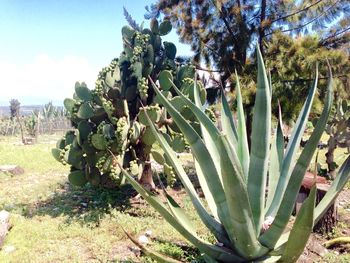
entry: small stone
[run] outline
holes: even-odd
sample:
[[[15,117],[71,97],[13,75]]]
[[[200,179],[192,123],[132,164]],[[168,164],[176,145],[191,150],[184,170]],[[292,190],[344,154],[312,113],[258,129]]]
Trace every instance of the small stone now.
[[[146,237],[148,236],[142,235],[140,237],[139,235],[138,242],[141,243],[143,245],[147,245],[149,243],[149,239]]]
[[[82,203],[80,204],[84,207],[87,207],[89,205],[86,203]]]
[[[20,167],[16,165],[1,165],[0,168],[0,172],[7,172],[13,174],[11,175],[16,175],[23,174],[24,172],[23,168]]]
[[[317,254],[322,257],[328,253],[328,250],[316,241],[312,241],[314,242],[310,242],[308,246],[308,249],[316,254]]]
[[[0,223],[7,223],[9,221],[10,213],[8,211],[4,210],[0,211]]]
[[[14,246],[10,245],[6,246],[3,248],[3,251],[7,254],[14,252],[16,249]]]
[[[341,205],[342,207],[347,204],[344,202],[340,202],[338,203],[340,207]]]

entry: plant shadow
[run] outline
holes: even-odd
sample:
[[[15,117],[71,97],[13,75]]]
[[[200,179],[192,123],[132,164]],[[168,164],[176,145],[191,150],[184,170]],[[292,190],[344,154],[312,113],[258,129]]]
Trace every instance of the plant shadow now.
[[[65,223],[70,224],[75,222],[92,227],[95,227],[99,225],[101,219],[110,214],[113,209],[117,209],[119,211],[125,211],[131,207],[130,199],[136,196],[137,192],[128,184],[121,186],[116,189],[108,189],[100,187],[99,188],[88,186],[81,188],[75,187],[66,182],[61,188],[57,189],[46,199],[30,205],[26,204],[20,204],[17,206],[22,207],[22,215],[26,217],[43,216],[48,215],[54,218],[62,216],[66,217]]]

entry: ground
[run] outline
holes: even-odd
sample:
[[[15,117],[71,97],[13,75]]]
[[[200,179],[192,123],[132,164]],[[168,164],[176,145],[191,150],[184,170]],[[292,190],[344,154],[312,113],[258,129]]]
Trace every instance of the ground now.
[[[140,198],[135,197],[137,193],[129,186],[123,187],[117,191],[88,188],[75,188],[67,183],[68,167],[60,164],[53,159],[50,152],[58,136],[48,136],[40,138],[39,144],[25,146],[18,144],[19,138],[0,137],[0,164],[16,164],[22,167],[26,173],[19,175],[13,175],[5,173],[0,173],[0,210],[5,209],[11,213],[11,220],[12,228],[0,253],[0,262],[153,262],[148,257],[139,256],[139,252],[122,231],[121,226],[136,237],[145,234],[148,230],[152,231],[150,246],[157,250],[172,256],[184,262],[194,260],[201,261],[198,251],[188,243],[150,207]],[[340,210],[340,221],[332,233],[325,236],[313,234],[308,248],[301,257],[300,262],[331,262],[350,262],[350,256],[345,248],[330,249],[322,258],[310,248],[312,242],[319,244],[332,237],[349,235],[350,217],[350,189],[342,193],[339,199],[342,206]],[[174,188],[172,192],[193,218],[200,235],[209,241],[213,238],[205,231],[195,214],[191,212],[193,208],[182,188]]]

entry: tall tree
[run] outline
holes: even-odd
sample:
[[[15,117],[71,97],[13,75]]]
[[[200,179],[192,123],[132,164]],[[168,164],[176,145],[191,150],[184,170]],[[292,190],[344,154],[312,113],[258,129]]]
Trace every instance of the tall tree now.
[[[10,105],[10,115],[11,119],[12,119],[18,116],[19,115],[20,107],[20,102],[16,99],[12,99],[9,101]]]
[[[350,5],[348,0],[310,0],[302,1],[280,0],[215,0],[171,0],[158,0],[156,4],[146,8],[149,11],[145,18],[156,17],[162,14],[173,23],[182,42],[190,44],[195,54],[195,61],[199,62],[203,59],[210,66],[220,70],[225,81],[235,69],[240,74],[244,73],[249,57],[252,53],[251,48],[257,40],[263,53],[266,47],[266,43],[278,32],[283,32],[291,35],[304,34],[312,31],[320,35],[320,44],[329,47],[338,47],[347,43],[350,38]]]
[[[250,134],[251,124],[251,117],[255,84],[251,77],[254,72],[254,45],[258,43],[266,61],[270,60],[266,53],[269,43],[276,34],[283,33],[294,37],[306,35],[312,32],[319,35],[319,46],[329,48],[344,48],[349,52],[348,40],[350,40],[350,6],[348,0],[307,0],[303,1],[289,0],[169,0],[158,0],[156,3],[145,9],[149,12],[144,16],[148,18],[161,16],[171,21],[180,37],[180,41],[190,44],[195,54],[194,61],[199,69],[204,61],[208,69],[218,71],[221,77],[219,83],[230,84],[233,90],[235,85],[233,73],[235,69],[241,77],[242,82],[248,89],[242,92],[247,94],[244,99],[247,116],[247,133]],[[208,92],[208,95],[212,94],[216,96],[217,92]]]
[[[328,69],[327,62],[331,65],[334,79],[334,86],[335,102],[340,98],[349,98],[350,90],[350,62],[348,53],[343,48],[330,49],[320,45],[319,37],[315,35],[301,36],[294,38],[282,33],[278,33],[273,35],[266,48],[264,56],[268,57],[266,64],[271,73],[273,86],[273,91],[282,104],[283,117],[287,120],[296,119],[298,111],[302,108],[302,103],[301,99],[307,95],[308,89],[312,84],[313,80],[313,74],[317,63],[319,71],[319,93],[315,100],[314,107],[315,112],[320,111],[321,104],[319,100],[325,93]],[[275,106],[278,101],[274,101]]]
[[[15,117],[20,126],[21,136],[22,142],[25,143],[24,134],[22,123],[20,117],[20,102],[16,99],[11,99],[10,102],[10,112],[11,120],[14,120]]]

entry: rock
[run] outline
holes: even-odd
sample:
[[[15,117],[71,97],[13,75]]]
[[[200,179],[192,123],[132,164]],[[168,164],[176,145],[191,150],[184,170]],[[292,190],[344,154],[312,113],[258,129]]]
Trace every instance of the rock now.
[[[10,227],[9,224],[10,213],[4,210],[3,209],[0,213],[0,249],[3,244],[6,236]]]
[[[308,246],[307,245],[308,250],[322,257],[326,254],[328,253],[328,251],[325,247],[320,244],[316,238],[312,237],[311,237],[309,241]]]
[[[0,168],[0,172],[7,172],[12,174],[15,175],[23,174],[24,172],[23,168],[20,167],[16,165],[1,165]]]
[[[149,243],[149,239],[146,237],[148,236],[142,235],[140,237],[139,235],[138,242],[143,245],[147,245]]]
[[[14,252],[16,249],[14,246],[10,245],[6,246],[3,248],[4,253],[8,254]]]

